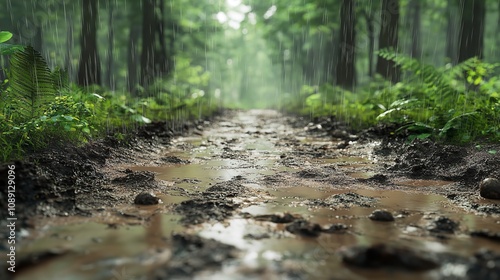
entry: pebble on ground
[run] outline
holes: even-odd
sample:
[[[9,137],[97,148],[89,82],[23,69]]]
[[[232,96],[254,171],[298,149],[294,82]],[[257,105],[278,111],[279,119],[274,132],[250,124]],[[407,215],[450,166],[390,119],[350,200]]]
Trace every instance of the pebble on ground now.
[[[485,178],[480,184],[480,196],[485,198],[492,199],[500,199],[500,180],[499,180],[495,178]]]

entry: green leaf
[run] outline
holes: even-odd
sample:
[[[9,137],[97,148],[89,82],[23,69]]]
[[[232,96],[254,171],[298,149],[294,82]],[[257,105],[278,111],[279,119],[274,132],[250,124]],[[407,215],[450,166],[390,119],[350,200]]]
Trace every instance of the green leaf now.
[[[151,120],[139,114],[134,114],[136,115],[132,115],[131,118],[135,121],[141,123],[147,123],[145,124],[151,123]]]
[[[7,31],[0,31],[0,43],[3,43],[11,39],[13,35],[13,34]]]
[[[428,138],[433,134],[427,133],[423,133],[418,135],[415,137],[422,140]]]
[[[497,150],[489,150],[488,153],[494,155],[497,153]]]

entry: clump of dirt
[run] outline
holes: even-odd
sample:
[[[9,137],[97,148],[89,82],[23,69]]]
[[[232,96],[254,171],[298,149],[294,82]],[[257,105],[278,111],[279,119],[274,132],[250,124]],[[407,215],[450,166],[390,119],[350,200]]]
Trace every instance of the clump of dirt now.
[[[476,193],[465,192],[462,194],[453,193],[446,196],[450,199],[456,204],[466,209],[482,213],[489,214],[500,214],[500,202],[498,203],[491,202],[487,204],[477,203],[473,198],[478,195]]]
[[[318,180],[323,180],[329,177],[330,175],[329,173],[324,170],[317,168],[307,168],[309,169],[304,169],[296,173],[295,173],[298,177],[303,178],[313,179]]]
[[[174,234],[172,237],[172,256],[165,268],[155,270],[155,275],[154,279],[163,279],[192,277],[198,272],[209,269],[220,269],[222,262],[236,258],[239,252],[234,246],[225,244],[209,239],[205,239],[195,235],[181,234]]]
[[[500,178],[500,153],[496,152],[500,150],[498,146],[492,145],[486,145],[480,148],[471,145],[465,146],[448,145],[424,140],[416,140],[408,144],[397,144],[388,142],[394,139],[390,139],[383,142],[377,150],[381,153],[387,154],[387,150],[392,151],[394,158],[394,165],[390,166],[389,170],[402,173],[407,174],[413,177],[424,178],[437,178],[447,180],[460,181],[469,186],[477,186],[482,179],[489,177]]]
[[[499,279],[500,277],[498,271],[500,271],[500,254],[496,253],[492,251],[483,249],[476,253],[470,262],[469,266],[467,270],[467,276],[471,279]]]
[[[232,181],[226,181],[224,182],[218,183],[210,187],[202,193],[202,197],[217,198],[225,198],[232,197],[243,196],[249,193],[248,188],[236,182]]]
[[[355,266],[369,268],[376,268],[391,267],[406,270],[427,270],[435,268],[439,266],[437,259],[428,252],[420,252],[408,248],[385,244],[377,244],[370,246],[354,246],[341,250],[342,259],[344,263]]]
[[[493,233],[486,230],[480,230],[476,231],[470,232],[470,236],[477,237],[485,238],[493,241],[500,242],[500,232]]]
[[[110,182],[117,184],[136,189],[144,190],[147,189],[152,189],[156,187],[157,183],[155,180],[155,173],[148,171],[133,171],[129,169],[125,170],[126,175],[115,178]]]
[[[20,221],[24,222],[26,218],[34,215],[42,202],[51,199],[58,201],[63,204],[64,200],[58,193],[54,193],[53,190],[47,187],[53,184],[52,180],[44,176],[38,176],[36,166],[32,163],[16,161],[10,165],[14,166],[15,177],[14,181],[15,185],[15,195],[16,203],[15,216]],[[0,183],[3,187],[0,190],[0,212],[2,217],[7,217],[8,201],[8,172],[9,170],[8,165],[0,166]],[[63,206],[61,210],[71,209],[75,203],[69,199],[67,207]]]
[[[319,224],[310,222],[305,220],[297,220],[292,223],[286,226],[286,230],[291,233],[307,237],[318,237],[321,233],[323,230],[321,226]]]
[[[280,213],[278,214],[259,215],[252,217],[256,220],[261,221],[267,221],[275,223],[289,223],[303,218],[299,215],[294,215],[290,213]]]
[[[455,232],[458,228],[460,224],[446,217],[442,216],[441,216],[437,218],[426,228],[431,232],[436,233],[447,233],[451,234]]]
[[[251,193],[249,189],[239,183],[239,176],[233,180],[218,183],[210,187],[193,199],[181,202],[174,210],[184,216],[181,220],[184,224],[198,224],[212,220],[221,221],[231,216],[235,210],[239,208],[240,204],[234,202],[231,198],[248,196]]]
[[[188,160],[184,160],[174,156],[164,156],[166,157],[161,157],[160,160],[163,163],[180,164],[187,164],[191,162]]]
[[[354,206],[358,206],[365,207],[369,208],[373,206],[373,204],[377,202],[377,199],[370,197],[351,192],[333,195],[325,199],[312,199],[304,202],[307,205],[319,207],[342,208],[349,208]]]
[[[181,202],[179,205],[175,207],[175,211],[180,214],[185,216],[181,220],[182,223],[186,225],[194,224],[198,224],[212,220],[221,221],[231,216],[234,211],[240,207],[240,204],[235,203],[228,199],[202,199],[198,198]]]

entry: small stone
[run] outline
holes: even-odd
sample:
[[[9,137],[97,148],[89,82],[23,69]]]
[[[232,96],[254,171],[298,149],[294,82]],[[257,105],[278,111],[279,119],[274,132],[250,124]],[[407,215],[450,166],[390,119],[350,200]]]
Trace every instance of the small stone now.
[[[485,178],[480,184],[480,195],[485,198],[492,199],[500,199],[500,180],[499,180],[495,178]]]
[[[294,234],[299,235],[306,237],[317,237],[321,234],[322,230],[321,226],[319,224],[313,223],[303,220],[297,220],[292,223],[288,225],[287,225],[285,229],[289,232]]]
[[[344,224],[340,223],[339,223],[331,225],[327,228],[323,229],[323,232],[328,233],[345,233],[348,228],[348,226]]]
[[[455,232],[458,228],[459,227],[459,223],[452,220],[446,217],[442,216],[441,216],[437,218],[426,228],[430,231],[436,233],[447,233],[451,234]]]
[[[385,210],[374,210],[369,216],[369,217],[371,220],[380,221],[385,221],[389,222],[390,221],[394,221],[394,219],[393,215],[389,212]]]
[[[135,197],[134,202],[135,204],[142,205],[151,205],[158,204],[160,200],[160,199],[153,194],[151,193],[146,192],[142,192]]]

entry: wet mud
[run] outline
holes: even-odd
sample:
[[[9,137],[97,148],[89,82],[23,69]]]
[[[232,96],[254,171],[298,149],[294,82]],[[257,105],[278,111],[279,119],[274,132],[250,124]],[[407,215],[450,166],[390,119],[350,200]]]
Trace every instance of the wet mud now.
[[[38,276],[79,279],[432,279],[500,279],[500,200],[481,198],[478,184],[485,178],[500,178],[500,155],[491,152],[499,146],[450,146],[421,141],[411,143],[382,137],[377,129],[355,133],[330,117],[311,121],[282,115],[275,111],[255,110],[250,111],[230,111],[213,119],[174,126],[164,123],[156,123],[142,128],[126,141],[119,142],[110,138],[81,148],[60,147],[32,156],[24,162],[16,162],[19,220],[23,222],[19,234],[19,269],[14,279],[34,279]],[[6,168],[2,166],[0,181],[6,179]]]

